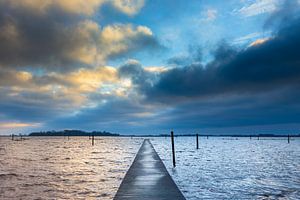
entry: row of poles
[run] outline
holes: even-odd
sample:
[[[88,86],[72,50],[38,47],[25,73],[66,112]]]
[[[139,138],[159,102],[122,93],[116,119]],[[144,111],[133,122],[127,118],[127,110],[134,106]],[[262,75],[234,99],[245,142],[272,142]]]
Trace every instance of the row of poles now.
[[[172,130],[171,133],[171,139],[172,151],[172,155],[173,165],[174,169],[176,167],[175,152],[174,136],[174,132]],[[196,134],[196,149],[199,149],[199,136],[200,135]],[[290,137],[292,136],[288,135],[287,138],[289,144],[290,142]],[[252,138],[252,136],[250,136],[250,141]],[[257,140],[259,140],[259,136],[258,135]],[[207,138],[208,140],[208,135]]]

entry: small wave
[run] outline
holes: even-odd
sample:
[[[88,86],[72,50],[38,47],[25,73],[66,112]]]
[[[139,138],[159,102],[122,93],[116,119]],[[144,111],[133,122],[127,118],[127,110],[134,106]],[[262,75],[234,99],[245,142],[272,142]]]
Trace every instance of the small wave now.
[[[79,195],[83,195],[88,196],[90,194],[96,193],[92,191],[84,191],[82,192],[78,192]]]
[[[31,162],[35,160],[31,159],[22,158],[19,160],[27,162]]]
[[[97,196],[98,197],[107,197],[111,195],[107,193],[103,193]]]
[[[2,179],[3,178],[4,179],[9,178],[18,177],[18,175],[14,173],[10,173],[6,174],[0,174],[0,178]]]

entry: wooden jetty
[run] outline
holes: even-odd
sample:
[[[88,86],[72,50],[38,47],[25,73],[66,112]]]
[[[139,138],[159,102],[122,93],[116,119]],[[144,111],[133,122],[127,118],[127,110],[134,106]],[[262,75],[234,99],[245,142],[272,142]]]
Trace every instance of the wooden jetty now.
[[[114,200],[167,200],[185,200],[185,198],[169,174],[162,161],[156,152],[150,141],[147,138],[143,143],[136,156],[131,166],[127,172],[114,198]]]

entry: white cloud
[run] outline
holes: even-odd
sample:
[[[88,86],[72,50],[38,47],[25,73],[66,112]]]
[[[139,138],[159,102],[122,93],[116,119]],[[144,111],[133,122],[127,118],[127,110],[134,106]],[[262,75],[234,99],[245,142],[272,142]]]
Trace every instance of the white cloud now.
[[[264,39],[272,37],[271,34],[271,32],[255,32],[248,34],[234,39],[232,43],[234,45],[245,45],[243,44],[249,45],[249,43],[251,47],[251,44],[256,44],[255,41],[258,41],[257,45],[258,43],[259,45],[259,41],[263,38]]]
[[[170,70],[171,69],[173,68],[162,66],[147,66],[149,67],[144,67],[144,70],[149,72],[156,73],[162,73]]]
[[[128,15],[134,15],[138,13],[144,5],[144,0],[113,0],[112,3],[117,9]],[[107,2],[112,2],[110,1],[109,1]]]
[[[213,21],[217,18],[218,12],[216,9],[206,9],[208,10],[204,11],[201,13],[202,17],[202,21]]]
[[[251,33],[244,36],[239,37],[233,40],[233,44],[242,44],[249,41],[249,40],[253,40],[253,39],[258,37],[262,35],[262,33],[256,32],[252,33]]]
[[[208,11],[207,9],[207,19],[211,21],[215,20],[217,16],[217,10],[213,9],[209,9]]]
[[[283,1],[280,0],[255,0],[253,3],[243,6],[241,9],[237,10],[238,13],[246,17],[249,17],[272,12],[277,9],[278,5]]]

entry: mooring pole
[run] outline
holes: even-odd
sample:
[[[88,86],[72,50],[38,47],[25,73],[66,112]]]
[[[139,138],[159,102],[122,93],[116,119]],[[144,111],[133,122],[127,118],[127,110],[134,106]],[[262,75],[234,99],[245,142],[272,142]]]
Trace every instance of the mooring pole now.
[[[92,135],[92,146],[94,146],[94,135]]]
[[[12,140],[14,140],[14,134],[12,134]]]
[[[198,138],[198,134],[196,134],[196,148],[199,149],[199,143]]]
[[[288,135],[288,143],[290,143],[290,135]]]
[[[173,167],[176,167],[175,154],[174,139],[174,134],[172,130],[171,132],[171,136],[172,150],[173,165]]]

